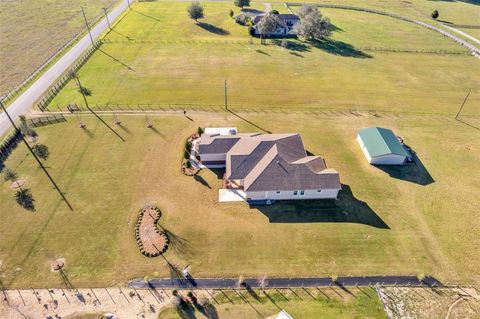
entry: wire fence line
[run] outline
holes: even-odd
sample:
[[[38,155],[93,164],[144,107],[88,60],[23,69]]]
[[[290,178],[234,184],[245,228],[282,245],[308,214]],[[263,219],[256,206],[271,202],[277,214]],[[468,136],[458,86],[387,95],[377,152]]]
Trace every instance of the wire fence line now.
[[[412,19],[407,17],[392,13],[380,10],[365,8],[358,7],[346,5],[324,4],[313,4],[316,6],[322,8],[344,9],[349,10],[359,11],[382,15],[387,16],[419,25],[428,29],[435,31],[448,38],[456,42],[470,51],[475,57],[480,58],[480,48],[479,48],[464,40],[446,31],[434,26],[418,20]],[[284,4],[289,8],[291,6],[300,6],[304,4],[302,3],[288,2]]]
[[[6,104],[16,97],[24,88],[42,72],[56,60],[65,50],[69,48],[84,34],[88,31],[86,26],[85,26],[76,33],[68,40],[64,44],[58,48],[42,63],[36,68],[27,76],[16,86],[3,95],[0,99],[4,104]],[[90,25],[95,25],[104,17],[103,12],[95,17]],[[115,5],[115,2],[109,5],[106,9],[109,10]]]
[[[82,67],[98,48],[102,45],[102,41],[98,40],[95,45],[91,47],[87,50],[82,57],[78,59],[74,65],[64,73],[62,77],[58,79],[55,85],[53,85],[40,101],[36,104],[38,109],[43,112],[47,107],[50,103],[66,84],[71,80],[72,76],[71,72],[76,72]]]
[[[433,119],[452,119],[454,114],[445,114],[421,112],[381,110],[373,109],[343,108],[313,107],[311,106],[307,107],[283,108],[278,106],[266,105],[252,105],[232,104],[226,109],[224,105],[216,104],[203,105],[199,104],[171,104],[152,103],[148,104],[89,104],[90,108],[97,112],[105,114],[124,114],[173,113],[193,112],[210,113],[223,113],[228,112],[232,113],[259,114],[280,114],[278,115],[302,114],[355,117],[375,117],[380,118],[384,117],[405,118],[414,116]],[[82,105],[71,104],[66,106],[54,105],[50,105],[45,109],[43,114],[88,114],[92,112],[89,109]],[[468,117],[480,119],[480,115],[469,115]]]

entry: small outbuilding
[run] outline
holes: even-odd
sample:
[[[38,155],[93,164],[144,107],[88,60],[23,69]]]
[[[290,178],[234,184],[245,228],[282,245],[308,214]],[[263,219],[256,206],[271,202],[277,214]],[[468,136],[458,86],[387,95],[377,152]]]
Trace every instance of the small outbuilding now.
[[[357,136],[357,140],[365,156],[370,164],[377,165],[403,165],[408,157],[410,156],[402,144],[392,131],[388,129],[377,127],[372,127],[370,128],[366,128],[359,131]]]

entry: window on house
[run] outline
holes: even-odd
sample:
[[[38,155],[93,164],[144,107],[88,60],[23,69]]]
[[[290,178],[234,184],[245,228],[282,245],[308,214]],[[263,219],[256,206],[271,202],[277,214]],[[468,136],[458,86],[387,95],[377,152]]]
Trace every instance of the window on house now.
[[[294,190],[293,195],[298,195],[298,191],[296,190]]]
[[[317,191],[317,192],[321,192],[323,190],[320,189],[318,190]]]
[[[276,191],[277,194],[280,194],[280,191]]]
[[[303,191],[302,189],[300,192],[300,195],[304,195],[305,193],[304,189]]]

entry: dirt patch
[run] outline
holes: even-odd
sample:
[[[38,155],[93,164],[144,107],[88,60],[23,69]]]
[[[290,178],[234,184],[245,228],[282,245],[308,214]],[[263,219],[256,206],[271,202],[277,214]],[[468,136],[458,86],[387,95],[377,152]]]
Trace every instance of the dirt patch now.
[[[17,180],[13,182],[10,186],[10,187],[12,190],[16,190],[21,188],[25,186],[26,182],[26,180]]]
[[[453,288],[443,287],[439,288],[417,287],[383,287],[379,289],[379,294],[384,305],[388,318],[426,318],[457,318],[477,318],[480,311],[480,302],[477,297],[478,293],[475,289],[467,288]]]
[[[57,272],[64,268],[65,264],[65,259],[61,258],[56,260],[51,264],[51,271],[53,272]]]
[[[167,250],[169,243],[169,239],[163,230],[158,229],[157,223],[161,216],[161,211],[157,207],[149,206],[141,210],[139,216],[136,226],[135,234],[139,248],[142,254],[148,257],[153,257],[158,256]]]

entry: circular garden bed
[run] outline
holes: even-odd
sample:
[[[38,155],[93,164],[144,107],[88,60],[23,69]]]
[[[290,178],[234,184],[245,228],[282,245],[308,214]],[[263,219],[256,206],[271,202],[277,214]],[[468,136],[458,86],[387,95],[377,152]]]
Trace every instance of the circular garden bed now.
[[[161,216],[161,211],[157,207],[151,206],[147,206],[141,210],[135,227],[135,237],[141,253],[147,257],[156,257],[163,253],[167,250],[169,243],[169,239],[165,232],[158,228],[157,223]]]

